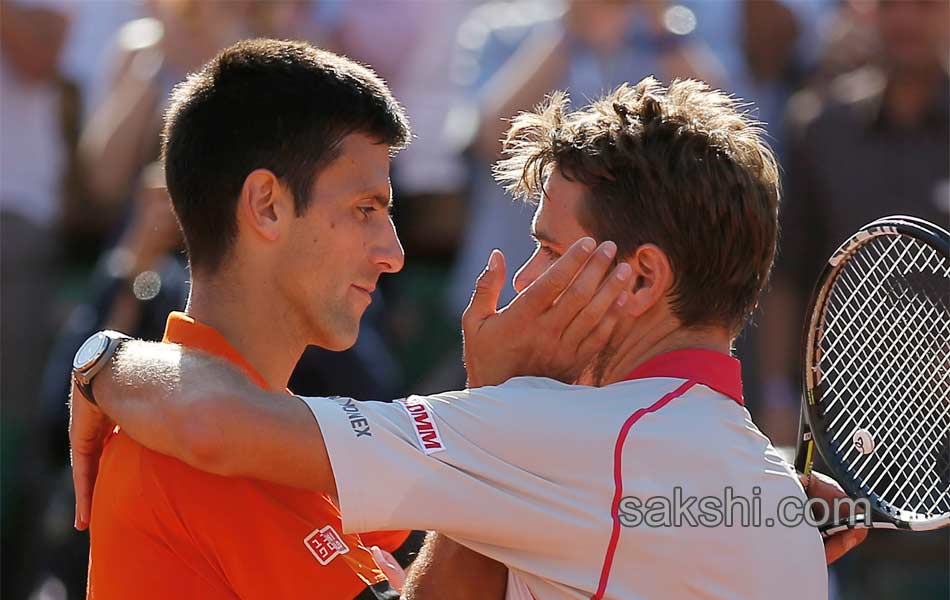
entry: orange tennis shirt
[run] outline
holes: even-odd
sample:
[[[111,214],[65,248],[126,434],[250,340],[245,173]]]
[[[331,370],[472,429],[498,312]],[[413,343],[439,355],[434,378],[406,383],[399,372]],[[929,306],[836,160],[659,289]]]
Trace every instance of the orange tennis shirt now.
[[[221,477],[195,469],[178,460],[149,450],[118,430],[106,443],[95,488],[90,529],[90,558],[87,597],[94,600],[194,598],[209,599],[260,598],[317,598],[336,600],[388,598],[386,581],[363,542],[393,551],[405,541],[409,532],[384,532],[376,534],[343,535],[339,509],[326,495],[250,479]],[[164,340],[213,354],[238,366],[257,384],[265,388],[264,380],[217,331],[181,313],[169,314]]]

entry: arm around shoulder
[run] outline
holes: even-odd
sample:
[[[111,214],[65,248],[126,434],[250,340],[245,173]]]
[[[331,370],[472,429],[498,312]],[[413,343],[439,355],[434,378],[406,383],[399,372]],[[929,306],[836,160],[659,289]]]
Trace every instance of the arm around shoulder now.
[[[335,483],[321,432],[308,408],[297,398],[260,389],[229,365],[206,354],[174,345],[134,341],[123,345],[110,366],[95,381],[95,395],[103,411],[131,437],[152,450],[175,457],[198,469],[225,476],[248,477],[335,494]]]

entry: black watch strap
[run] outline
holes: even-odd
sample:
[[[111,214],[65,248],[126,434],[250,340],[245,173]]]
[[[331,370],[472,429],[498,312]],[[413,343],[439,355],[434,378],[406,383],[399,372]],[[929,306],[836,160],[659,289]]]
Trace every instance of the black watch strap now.
[[[93,405],[98,406],[94,396],[91,383],[86,383],[82,381],[74,375],[73,378],[80,392],[85,399]]]

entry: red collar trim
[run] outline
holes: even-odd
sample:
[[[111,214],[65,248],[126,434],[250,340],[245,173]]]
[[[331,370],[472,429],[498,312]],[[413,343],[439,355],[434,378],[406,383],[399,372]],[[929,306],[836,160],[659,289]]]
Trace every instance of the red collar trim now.
[[[740,405],[744,405],[741,375],[741,362],[732,356],[709,350],[695,349],[668,352],[652,358],[635,368],[624,380],[664,377],[691,380],[715,390],[733,399]]]

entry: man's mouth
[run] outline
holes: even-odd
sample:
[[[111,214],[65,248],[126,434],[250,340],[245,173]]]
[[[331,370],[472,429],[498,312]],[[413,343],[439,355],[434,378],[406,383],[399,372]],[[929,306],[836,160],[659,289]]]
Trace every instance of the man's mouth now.
[[[365,286],[354,284],[350,287],[352,287],[359,292],[364,295],[365,295],[368,303],[372,303],[372,294],[375,290],[375,284],[371,286]]]

